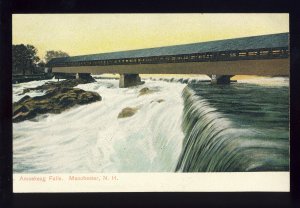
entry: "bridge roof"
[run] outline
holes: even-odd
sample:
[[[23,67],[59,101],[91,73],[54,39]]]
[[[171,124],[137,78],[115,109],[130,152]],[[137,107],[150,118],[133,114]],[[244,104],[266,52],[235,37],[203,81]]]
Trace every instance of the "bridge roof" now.
[[[273,48],[288,48],[289,44],[289,33],[279,33],[275,34],[247,37],[221,40],[188,44],[160,47],[143,49],[115,52],[105,53],[86,55],[67,57],[59,58],[55,58],[49,61],[48,65],[54,65],[58,63],[77,62],[86,61],[109,60],[114,59],[135,58],[142,57],[161,56],[172,55],[189,54],[211,52],[229,51],[246,50],[256,49]]]

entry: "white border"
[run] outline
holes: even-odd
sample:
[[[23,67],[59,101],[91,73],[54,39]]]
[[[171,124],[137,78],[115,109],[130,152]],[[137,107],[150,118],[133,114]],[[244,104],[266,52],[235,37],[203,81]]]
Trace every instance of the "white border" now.
[[[269,172],[235,173],[232,172],[228,173],[111,173],[65,174],[13,174],[13,193],[62,192],[255,192],[290,192],[290,177],[289,172]]]

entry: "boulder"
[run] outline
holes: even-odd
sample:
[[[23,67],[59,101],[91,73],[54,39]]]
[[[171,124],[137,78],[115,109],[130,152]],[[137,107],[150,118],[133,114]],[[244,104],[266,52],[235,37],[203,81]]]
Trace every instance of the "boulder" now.
[[[140,96],[152,93],[156,91],[156,90],[149,89],[148,87],[146,87],[142,88],[139,92],[139,95],[137,96]]]
[[[124,118],[133,116],[136,112],[137,112],[138,108],[135,108],[127,107],[125,108],[118,114],[118,118]]]

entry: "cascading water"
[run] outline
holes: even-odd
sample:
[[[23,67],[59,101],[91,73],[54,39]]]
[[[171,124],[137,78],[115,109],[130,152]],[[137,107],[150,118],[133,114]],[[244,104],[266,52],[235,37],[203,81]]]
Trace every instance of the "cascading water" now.
[[[102,96],[102,101],[72,108],[57,115],[49,114],[43,115],[34,119],[13,124],[13,173],[61,173],[126,172],[172,172],[263,171],[289,171],[288,98],[288,80],[284,80],[282,86],[280,79],[272,78],[264,80],[258,80],[258,83],[266,83],[271,80],[270,86],[261,86],[249,83],[241,83],[224,86],[215,86],[199,82],[200,78],[174,78],[162,81],[150,78],[144,85],[122,89],[118,88],[118,80],[106,80],[102,79],[97,82],[76,86],[84,90],[97,92]],[[25,87],[36,87],[46,81],[37,81],[13,85],[13,100],[16,101],[25,95],[19,95]],[[118,118],[118,114],[126,107],[136,107],[137,111],[132,117]],[[154,92],[140,96],[139,91],[146,86]],[[41,95],[45,92],[31,92],[26,95],[35,96]]]
[[[241,107],[242,103],[247,103],[248,108],[250,108],[252,113],[263,113],[255,111],[249,104],[253,101],[249,92],[244,98],[239,97],[244,93],[237,95],[233,93],[232,86],[227,89],[221,89],[218,87],[201,85],[193,88],[204,88],[201,92],[206,91],[206,94],[218,92],[218,98],[212,97],[215,95],[211,95],[210,103],[204,98],[189,87],[186,87],[183,91],[184,107],[184,111],[182,127],[185,135],[183,149],[176,170],[186,172],[219,172],[252,171],[287,171],[289,168],[289,153],[288,130],[284,129],[280,130],[278,126],[274,126],[278,129],[276,136],[259,129],[251,121],[247,124],[243,125],[243,119],[239,120],[239,123],[233,122],[229,111],[233,109],[237,118],[242,116],[237,116],[238,107],[234,110],[234,102],[237,103],[241,111],[246,111],[245,108]],[[266,118],[260,119],[258,115],[254,115],[256,122],[279,122],[275,119],[270,121]],[[244,118],[250,120],[252,116],[249,111]],[[219,102],[218,109],[210,105],[215,102]],[[283,127],[288,126],[288,123],[283,116]],[[284,114],[287,108],[284,106],[283,115],[288,115],[288,113]],[[248,88],[252,86],[246,86],[245,89],[239,89],[239,92]],[[223,106],[225,113],[219,112]],[[227,103],[226,102],[232,95],[231,101]],[[256,90],[256,96],[259,96],[259,91]],[[267,112],[275,114],[279,112]],[[257,99],[264,99],[261,96]]]
[[[102,101],[72,108],[57,115],[49,114],[33,119],[13,124],[13,165],[14,173],[65,173],[110,172],[174,172],[181,151],[183,136],[181,129],[181,123],[183,103],[181,92],[184,86],[179,83],[168,83],[160,81],[149,81],[144,85],[123,89],[118,87],[118,80],[101,80],[94,83],[80,85],[76,86],[84,90],[98,92],[102,97]],[[126,107],[131,107],[139,109],[132,117],[118,118],[118,114]],[[146,86],[154,92],[139,96],[139,91]],[[19,86],[15,84],[14,91],[20,93]],[[26,87],[33,87],[28,82]]]

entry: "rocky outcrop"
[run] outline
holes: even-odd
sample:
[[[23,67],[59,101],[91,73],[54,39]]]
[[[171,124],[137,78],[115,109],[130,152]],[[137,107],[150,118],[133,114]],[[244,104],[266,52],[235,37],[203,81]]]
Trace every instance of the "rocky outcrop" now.
[[[62,85],[58,85],[51,83],[39,87],[37,88],[48,89],[45,95],[35,97],[31,97],[27,95],[22,98],[17,102],[13,103],[13,122],[18,122],[34,118],[38,115],[48,113],[59,113],[76,105],[88,104],[97,101],[101,101],[101,96],[95,92],[85,91],[81,89],[69,87],[75,84],[75,82],[64,82],[70,84],[66,87]],[[70,79],[65,81],[71,81]]]
[[[127,107],[125,108],[118,114],[118,118],[124,118],[133,116],[136,112],[137,112],[138,108],[135,108]]]

